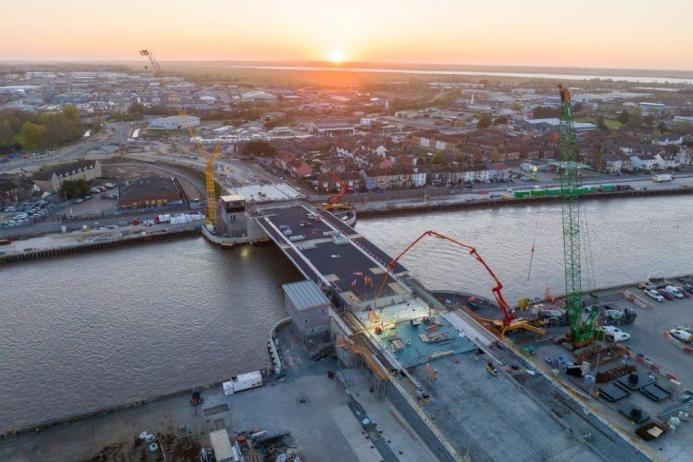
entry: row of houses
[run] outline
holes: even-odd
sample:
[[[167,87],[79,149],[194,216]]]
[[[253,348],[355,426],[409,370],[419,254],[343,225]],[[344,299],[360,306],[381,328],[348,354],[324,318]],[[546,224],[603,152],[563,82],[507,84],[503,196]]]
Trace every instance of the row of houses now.
[[[677,169],[684,164],[690,165],[691,160],[688,152],[684,152],[675,154],[668,154],[665,152],[660,152],[656,154],[643,153],[621,152],[607,153],[596,155],[593,163],[594,168],[610,173],[614,173],[640,171],[651,171]]]
[[[347,183],[350,190],[386,190],[420,188],[427,185],[440,186],[457,186],[465,183],[482,182],[509,178],[510,172],[510,167],[504,164],[491,164],[487,165],[480,165],[464,168],[452,168],[434,167],[426,169],[408,168],[375,169],[346,172],[338,176],[340,180]],[[319,191],[327,193],[339,190],[340,186],[332,175],[324,174],[318,177],[316,184]]]

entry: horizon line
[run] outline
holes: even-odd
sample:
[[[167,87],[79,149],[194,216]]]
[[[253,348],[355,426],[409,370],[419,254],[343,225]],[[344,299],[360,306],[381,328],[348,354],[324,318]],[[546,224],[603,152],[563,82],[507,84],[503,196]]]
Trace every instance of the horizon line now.
[[[158,61],[162,63],[232,63],[262,65],[288,65],[292,67],[299,67],[299,65],[318,65],[322,68],[335,70],[342,69],[347,70],[355,66],[374,66],[378,65],[397,66],[455,67],[466,67],[484,69],[494,68],[539,69],[595,71],[630,71],[653,72],[681,72],[693,74],[693,68],[656,68],[634,67],[606,67],[575,65],[570,66],[562,65],[530,64],[483,64],[451,63],[384,61],[347,61],[337,64],[323,60],[242,60],[225,58],[219,59],[204,59],[186,58],[164,59],[157,57]],[[13,64],[88,64],[92,63],[107,64],[137,63],[141,61],[135,57],[129,58],[100,59],[96,58],[20,58],[22,59],[0,57],[0,65]]]

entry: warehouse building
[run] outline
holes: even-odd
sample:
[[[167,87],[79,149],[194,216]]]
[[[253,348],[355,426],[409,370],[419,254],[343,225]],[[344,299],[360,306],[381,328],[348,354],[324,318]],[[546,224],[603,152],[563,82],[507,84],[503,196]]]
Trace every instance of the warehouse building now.
[[[72,181],[81,180],[90,181],[102,177],[101,163],[97,160],[86,160],[62,164],[53,168],[37,172],[33,175],[32,179],[33,183],[43,191],[52,192],[56,192],[60,190],[64,181]]]
[[[175,177],[144,177],[119,185],[119,191],[118,208],[124,209],[143,208],[156,208],[168,205],[175,205],[182,204],[184,199]]]
[[[156,130],[178,130],[200,126],[200,120],[197,116],[183,115],[178,115],[176,116],[165,117],[153,119],[149,121],[149,129]]]

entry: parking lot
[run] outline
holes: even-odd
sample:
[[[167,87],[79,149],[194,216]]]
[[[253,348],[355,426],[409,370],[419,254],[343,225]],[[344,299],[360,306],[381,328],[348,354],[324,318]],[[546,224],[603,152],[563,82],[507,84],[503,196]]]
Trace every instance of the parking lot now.
[[[0,209],[0,227],[11,227],[29,225],[41,221],[51,214],[58,207],[56,203],[50,200],[44,199],[38,199],[40,200],[22,202],[17,204],[7,205]]]
[[[567,385],[586,397],[595,394],[590,404],[611,423],[633,437],[641,446],[654,450],[666,460],[685,461],[693,445],[693,426],[685,422],[674,432],[668,432],[665,437],[648,442],[634,435],[635,430],[646,422],[668,422],[671,410],[681,406],[688,395],[686,391],[693,389],[693,355],[684,351],[685,346],[693,346],[683,341],[673,341],[666,333],[677,327],[693,327],[693,294],[686,291],[689,279],[669,278],[647,286],[655,290],[669,285],[682,288],[681,298],[648,296],[644,290],[636,285],[595,292],[597,304],[622,311],[628,308],[637,314],[634,323],[614,326],[625,334],[626,340],[617,343],[606,341],[592,353],[585,352],[599,345],[595,342],[580,353],[581,357],[566,349],[557,341],[567,330],[566,326],[549,327],[545,339],[529,341],[535,348],[532,362]],[[584,361],[590,363],[590,380],[583,376],[568,373],[568,369],[580,368]],[[643,420],[638,425],[623,414],[633,406],[643,413]],[[631,389],[628,384],[632,378],[638,384]],[[624,373],[617,371],[628,368]]]
[[[667,337],[666,332],[677,327],[693,327],[693,295],[689,298],[677,299],[658,302],[652,299],[647,299],[652,308],[646,309],[638,308],[621,297],[620,305],[637,309],[638,317],[633,325],[624,326],[623,330],[631,334],[631,337],[625,344],[631,351],[651,359],[663,370],[672,373],[687,388],[693,387],[693,356],[684,352],[677,343],[672,341]],[[635,294],[644,298],[643,291],[634,287],[630,290]],[[671,284],[681,286],[680,281],[670,280]]]

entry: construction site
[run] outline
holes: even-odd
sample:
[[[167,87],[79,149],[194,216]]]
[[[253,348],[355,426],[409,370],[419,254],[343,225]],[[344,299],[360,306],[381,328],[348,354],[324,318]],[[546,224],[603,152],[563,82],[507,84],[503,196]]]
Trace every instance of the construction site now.
[[[679,375],[680,364],[690,360],[690,301],[641,296],[636,287],[586,294],[581,288],[585,259],[580,217],[578,151],[569,90],[559,85],[561,116],[557,139],[561,154],[562,229],[564,246],[565,296],[511,307],[503,295],[503,283],[472,244],[431,229],[416,237],[394,259],[353,229],[356,217],[352,206],[342,200],[349,187],[335,175],[340,191],[321,207],[310,205],[291,192],[269,186],[254,191],[238,189],[217,196],[214,165],[220,146],[210,152],[198,142],[196,147],[206,160],[207,224],[202,231],[211,242],[224,246],[272,241],[306,280],[283,286],[291,326],[269,336],[268,348],[274,367],[272,371],[251,371],[259,378],[240,387],[246,376],[192,391],[192,398],[178,396],[74,424],[75,428],[91,432],[93,444],[78,450],[60,441],[62,433],[76,430],[61,426],[39,434],[20,435],[14,444],[17,451],[30,446],[61,447],[62,454],[80,454],[80,460],[317,461],[321,460],[396,461],[645,461],[649,460],[688,461],[693,450],[693,425],[689,421],[693,397],[690,366]],[[476,288],[475,294],[432,293],[399,261],[413,248],[432,240],[457,248],[461,258],[473,259],[488,276],[488,288]],[[687,281],[648,281],[646,290],[663,290],[688,295]],[[658,325],[655,303],[679,304],[666,325]],[[161,68],[151,52],[142,50],[156,76],[162,76]],[[666,344],[657,350],[662,360],[640,353],[658,342]],[[104,443],[110,439],[121,441],[115,446]],[[628,327],[634,339],[619,329]]]
[[[503,283],[473,246],[436,231],[426,231],[393,259],[328,211],[291,201],[254,204],[248,219],[262,231],[330,302],[318,324],[330,323],[329,337],[304,331],[304,341],[311,355],[318,355],[333,343],[338,357],[347,366],[365,365],[372,375],[372,391],[385,397],[404,416],[439,460],[571,460],[578,457],[590,460],[684,460],[692,429],[688,424],[692,397],[687,376],[684,382],[652,365],[643,355],[622,346],[627,337],[615,325],[634,324],[638,311],[652,306],[628,290],[619,293],[625,309],[613,309],[614,300],[581,291],[583,262],[579,194],[580,180],[576,162],[578,144],[573,125],[570,90],[559,85],[562,108],[561,124],[556,136],[562,155],[561,183],[565,281],[565,297],[546,301],[549,306],[527,303],[511,308],[503,296]],[[467,298],[457,305],[446,306],[418,282],[400,262],[400,258],[430,237],[460,248],[461,254],[476,260],[489,275],[490,294]]]

